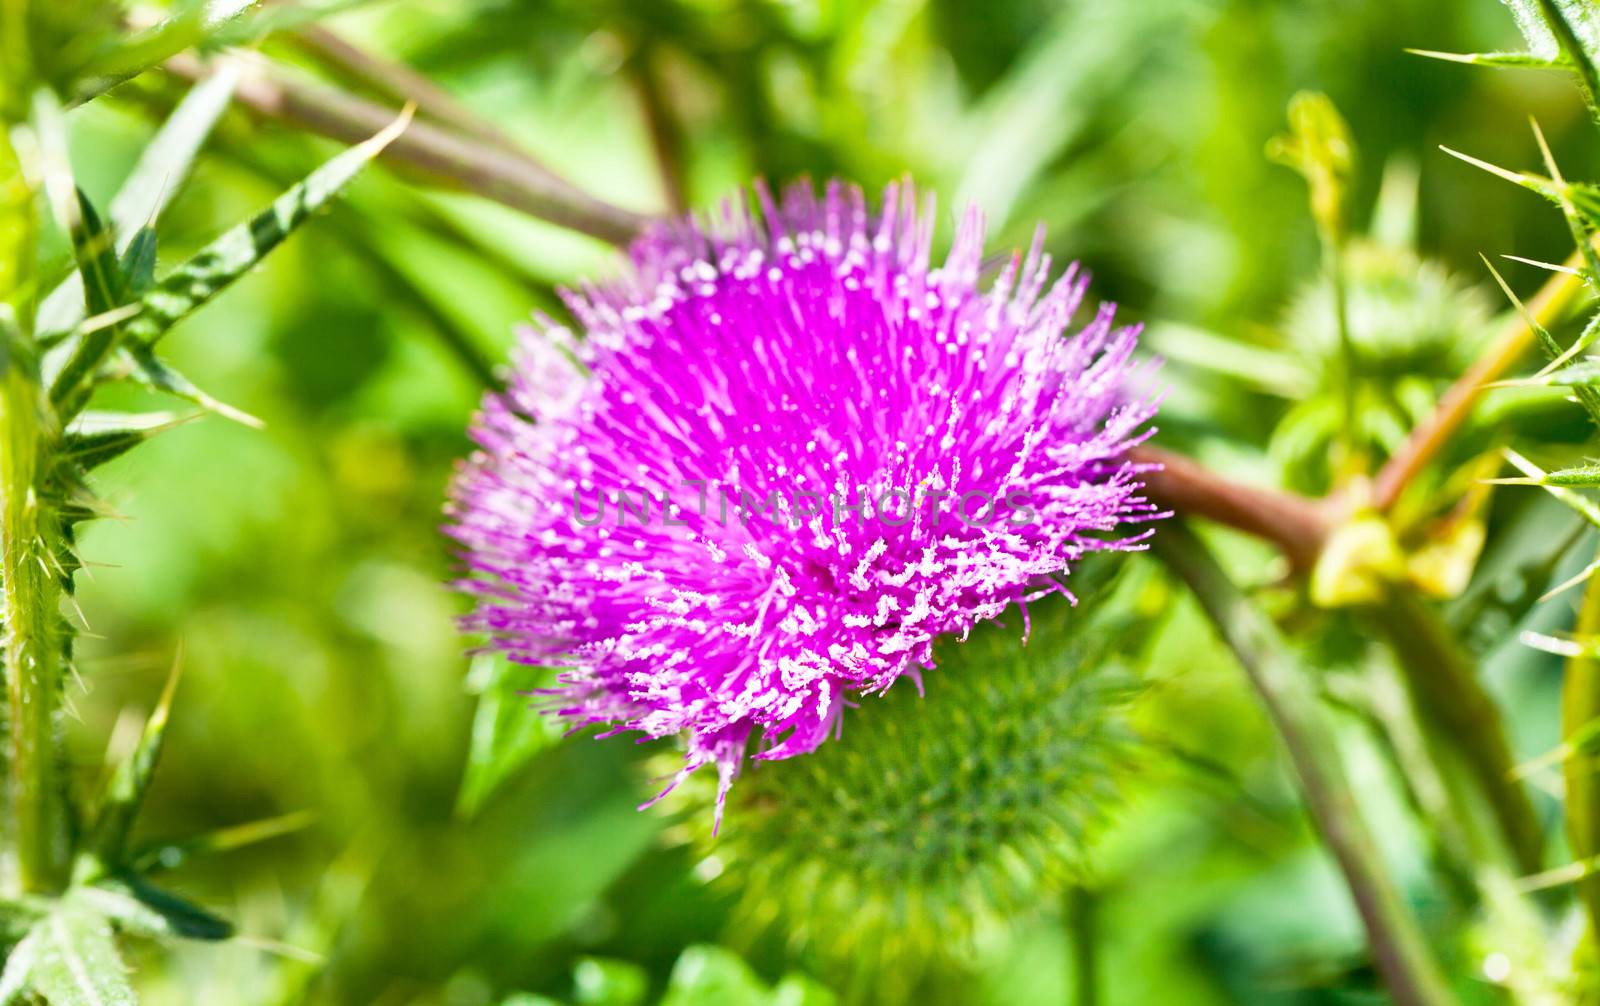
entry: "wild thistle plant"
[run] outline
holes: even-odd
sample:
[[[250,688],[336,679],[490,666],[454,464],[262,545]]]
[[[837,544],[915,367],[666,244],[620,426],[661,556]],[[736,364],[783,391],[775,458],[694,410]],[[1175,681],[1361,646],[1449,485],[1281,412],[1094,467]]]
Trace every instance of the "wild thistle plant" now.
[[[101,796],[87,801],[61,756],[60,719],[73,670],[75,529],[102,513],[91,472],[181,417],[104,415],[91,408],[100,386],[135,380],[230,419],[250,419],[198,390],[154,353],[159,339],[301,224],[379,150],[434,179],[620,245],[645,236],[631,274],[573,299],[574,326],[551,321],[529,335],[508,393],[491,393],[452,516],[474,566],[475,627],[517,661],[561,665],[569,717],[687,739],[672,775],[713,763],[722,776],[678,792],[703,869],[735,892],[739,914],[807,947],[858,998],[898,994],[988,933],[1035,914],[1085,869],[1084,850],[1128,770],[1127,683],[1115,654],[1127,613],[1091,579],[1050,580],[1060,561],[1123,547],[1156,507],[1180,513],[1151,539],[1170,572],[1191,590],[1258,695],[1366,933],[1371,964],[1397,1004],[1435,1006],[1478,991],[1478,971],[1519,1004],[1560,1003],[1590,992],[1528,890],[1576,879],[1595,906],[1592,745],[1600,603],[1592,587],[1575,637],[1537,639],[1567,654],[1567,830],[1578,867],[1543,875],[1545,836],[1468,635],[1424,598],[1460,594],[1484,542],[1484,490],[1432,467],[1480,394],[1537,337],[1559,365],[1531,380],[1593,398],[1592,324],[1564,349],[1552,332],[1596,269],[1589,245],[1600,198],[1558,174],[1514,176],[1561,205],[1582,251],[1499,342],[1438,367],[1437,352],[1479,336],[1477,296],[1406,249],[1376,254],[1350,223],[1356,142],[1329,100],[1302,96],[1274,155],[1305,175],[1322,248],[1321,276],[1290,311],[1292,349],[1310,363],[1320,419],[1299,455],[1325,464],[1297,484],[1321,499],[1249,485],[1137,442],[1151,409],[1125,382],[1135,338],[1103,315],[1066,337],[1076,284],[1043,291],[1050,270],[1037,253],[985,293],[979,228],[968,220],[943,271],[931,268],[931,218],[909,209],[870,214],[851,188],[689,228],[654,224],[567,184],[406,70],[343,54],[369,91],[418,96],[426,121],[396,123],[385,104],[311,88],[265,61],[204,63],[185,51],[266,30],[232,3],[194,4],[131,36],[116,5],[0,3],[0,179],[0,539],[8,750],[6,894],[0,905],[0,1001],[129,1002],[117,933],[221,939],[228,925],[150,885],[161,862],[129,837],[161,748],[173,686]],[[655,476],[710,476],[724,434],[749,464],[786,477],[832,447],[857,460],[869,486],[948,491],[1013,470],[1046,496],[1031,530],[906,527],[863,538],[780,512],[746,526],[740,514],[687,531],[665,520],[666,486],[650,484],[649,522],[594,530],[569,492],[634,489],[649,462],[694,461]],[[154,223],[229,100],[346,142],[380,134],[327,164],[263,214],[157,279]],[[1404,683],[1390,695],[1373,676],[1340,701],[1371,728],[1454,886],[1449,919],[1418,913],[1344,769],[1347,738],[1328,716],[1329,679],[1299,657],[1339,631]],[[199,81],[105,214],[76,190],[63,150],[62,112],[155,63]],[[548,739],[518,690],[551,682],[483,658],[483,742],[473,741],[469,806]],[[726,953],[691,947],[671,972],[665,1003],[826,1001],[806,980],[761,981]],[[1593,11],[1572,0],[1519,5],[1535,53],[1465,58],[1573,70],[1595,94]],[[627,965],[586,959],[573,977],[578,1001],[645,1002],[653,989]],[[1287,561],[1267,575],[1191,533],[1194,517],[1212,519],[1280,545]],[[1537,469],[1517,456],[1527,475],[1592,519],[1576,489],[1596,483],[1589,466]],[[53,271],[37,254],[46,203],[72,245],[73,266]],[[852,695],[878,692],[932,661],[923,695],[902,681],[867,715],[839,715]],[[1522,611],[1530,594],[1480,603],[1476,576],[1457,612]],[[1094,1002],[1093,945],[1077,946],[1079,1002]],[[991,625],[1015,601],[1039,619],[1026,650],[1015,618]],[[1086,599],[1080,612],[1035,595],[1070,588]],[[728,793],[748,748],[769,757]],[[458,356],[488,382],[492,368],[460,345]],[[867,448],[896,451],[894,464],[874,471]],[[729,816],[719,836],[706,834],[725,797]],[[1256,589],[1281,573],[1294,590]],[[1438,395],[1459,361],[1468,373]]]
[[[194,4],[140,35],[126,36],[117,4],[85,2],[60,5],[8,4],[3,12],[5,60],[0,98],[0,165],[4,189],[0,280],[0,601],[6,691],[7,840],[0,871],[0,918],[8,957],[0,974],[0,1003],[43,1000],[56,1006],[131,1004],[132,991],[114,934],[221,941],[233,935],[230,924],[151,883],[162,864],[153,850],[131,844],[133,826],[160,758],[177,682],[177,666],[137,742],[91,798],[71,770],[63,749],[62,720],[72,687],[78,616],[69,613],[80,563],[75,538],[82,524],[109,514],[95,488],[92,471],[182,420],[172,413],[124,415],[93,410],[97,389],[132,381],[217,415],[251,424],[256,421],[200,390],[156,354],[159,341],[176,325],[238,279],[321,208],[405,127],[405,120],[328,162],[258,215],[223,234],[193,257],[158,276],[156,223],[231,96],[237,77],[226,72],[196,87],[158,133],[104,215],[74,183],[66,153],[63,103],[86,100],[112,82],[189,45],[216,26],[212,7]],[[39,261],[40,213],[46,204],[71,246],[70,266]],[[196,842],[196,848],[233,844],[221,836]]]

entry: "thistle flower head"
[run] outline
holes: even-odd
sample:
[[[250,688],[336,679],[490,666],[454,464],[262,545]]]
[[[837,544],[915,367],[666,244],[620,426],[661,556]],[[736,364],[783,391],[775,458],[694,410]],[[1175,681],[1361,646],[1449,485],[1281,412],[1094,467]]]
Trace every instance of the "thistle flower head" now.
[[[718,808],[753,738],[759,759],[781,759],[813,750],[836,728],[851,697],[876,693],[933,665],[935,639],[965,633],[1008,607],[1065,590],[1064,575],[1085,553],[1138,546],[1124,525],[1153,517],[1127,449],[1142,436],[1155,404],[1126,392],[1137,329],[1115,327],[1110,305],[1068,333],[1087,288],[1075,266],[1054,282],[1041,239],[981,288],[983,222],[976,209],[965,213],[943,266],[930,265],[934,208],[918,209],[911,187],[891,186],[874,213],[858,189],[834,183],[820,199],[807,183],[788,189],[780,204],[758,187],[758,209],[729,202],[714,219],[662,226],[636,243],[626,277],[567,296],[583,336],[549,319],[526,331],[508,390],[487,397],[472,433],[479,447],[454,484],[450,531],[464,546],[477,607],[468,624],[516,660],[562,668],[562,716],[655,737],[684,734],[688,752],[677,779],[709,763],[720,773]]]
[[[738,942],[778,934],[849,1002],[926,1001],[929,983],[946,986],[1068,883],[1082,880],[1101,832],[1149,755],[1131,725],[1139,687],[1138,640],[1149,635],[1150,619],[1135,602],[1144,587],[1096,562],[1097,600],[1071,610],[1063,597],[1034,606],[1030,644],[1018,647],[1018,624],[977,626],[968,640],[945,639],[936,644],[940,681],[923,696],[901,687],[883,698],[882,707],[811,756],[751,770],[729,798],[727,833],[714,839],[707,827],[711,785],[692,779],[668,800],[679,820],[666,834],[689,845],[700,858],[696,873],[730,894],[730,938]]]

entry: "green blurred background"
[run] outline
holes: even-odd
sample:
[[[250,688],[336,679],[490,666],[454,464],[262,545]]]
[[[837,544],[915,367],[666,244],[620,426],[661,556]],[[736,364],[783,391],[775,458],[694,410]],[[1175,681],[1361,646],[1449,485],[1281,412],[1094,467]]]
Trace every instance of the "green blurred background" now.
[[[177,365],[212,393],[266,421],[262,432],[210,417],[181,427],[104,469],[97,482],[126,520],[97,523],[85,537],[83,688],[72,690],[74,759],[91,775],[120,719],[148,710],[178,649],[187,668],[144,837],[179,836],[305,809],[316,817],[305,831],[179,868],[171,884],[234,919],[248,939],[221,947],[133,949],[141,987],[155,1003],[489,1004],[519,990],[569,1001],[607,1001],[600,957],[636,962],[657,991],[687,946],[733,941],[764,981],[798,968],[829,984],[826,966],[775,934],[728,934],[729,890],[638,801],[652,793],[647,745],[558,739],[535,719],[521,740],[542,750],[464,813],[458,809],[475,708],[439,507],[481,388],[460,349],[499,361],[529,312],[553,309],[555,286],[616,268],[611,249],[471,197],[437,193],[381,168],[362,178],[343,202],[166,343]],[[907,171],[950,205],[974,198],[989,212],[995,247],[1013,247],[1044,221],[1052,250],[1093,270],[1096,294],[1153,323],[1151,346],[1171,353],[1163,436],[1245,477],[1280,478],[1264,437],[1289,406],[1273,389],[1244,390],[1182,360],[1185,332],[1292,353],[1280,322],[1318,258],[1302,181],[1261,154],[1296,89],[1326,90],[1349,119],[1361,151],[1355,216],[1364,221],[1390,164],[1419,173],[1418,247],[1480,284],[1479,251],[1561,260],[1571,238],[1539,199],[1442,155],[1440,143],[1513,167],[1538,163],[1526,116],[1536,115],[1571,178],[1600,175],[1583,107],[1569,82],[1547,74],[1473,69],[1407,55],[1405,47],[1460,51],[1516,48],[1515,25],[1495,0],[1040,0],[389,2],[358,5],[325,22],[352,40],[423,70],[559,171],[607,199],[642,212],[712,204],[752,177],[847,176],[872,189]],[[1171,758],[1154,759],[1096,854],[1093,882],[1105,1004],[1378,1003],[1347,897],[1313,841],[1257,704],[1188,601],[1149,575],[1142,602],[1160,621],[1141,658],[1152,686],[1141,717]],[[164,224],[163,263],[176,262],[336,148],[232,111]],[[1074,983],[1063,901],[1049,900],[983,953],[955,1002],[1067,1003]],[[150,74],[72,118],[74,168],[102,206],[181,87]],[[1547,660],[1530,651],[1502,659],[1523,755],[1549,746],[1554,720]],[[1376,761],[1355,739],[1355,772],[1391,859],[1415,874],[1423,854]],[[1235,543],[1235,566],[1253,583],[1269,579],[1268,552]],[[291,41],[270,41],[268,52],[317,72]],[[1532,289],[1537,270],[1505,263],[1513,287]]]

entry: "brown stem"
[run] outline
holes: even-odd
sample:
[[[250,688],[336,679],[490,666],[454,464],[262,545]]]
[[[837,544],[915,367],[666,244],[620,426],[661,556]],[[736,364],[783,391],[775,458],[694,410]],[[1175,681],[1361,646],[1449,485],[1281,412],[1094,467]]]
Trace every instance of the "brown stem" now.
[[[1391,456],[1378,475],[1374,487],[1374,504],[1381,512],[1391,509],[1410,482],[1434,458],[1468,417],[1485,386],[1500,377],[1522,356],[1534,339],[1535,331],[1519,312],[1489,349],[1447,391],[1432,414],[1412,431],[1407,441]],[[1556,271],[1528,304],[1528,313],[1542,325],[1549,328],[1569,310],[1584,287],[1582,279],[1569,273]],[[1574,269],[1582,265],[1579,254],[1574,252],[1565,265]]]
[[[689,207],[682,163],[683,155],[681,140],[673,113],[657,80],[652,61],[653,52],[649,46],[643,46],[627,62],[627,72],[649,135],[669,208],[676,214],[682,214]]]
[[[384,151],[383,158],[416,170],[434,180],[470,191],[526,213],[614,244],[626,244],[647,224],[647,217],[594,198],[528,157],[478,142],[432,124],[413,121],[401,136]],[[261,60],[241,60],[245,70],[235,92],[235,100],[255,112],[346,143],[361,142],[394,121],[399,111],[328,88],[313,86],[278,76]],[[186,53],[162,64],[168,72],[185,79],[198,80],[210,75],[211,67]]]
[[[1129,457],[1138,464],[1158,464],[1162,469],[1145,474],[1146,494],[1158,505],[1184,515],[1203,517],[1277,544],[1297,572],[1307,572],[1314,564],[1332,523],[1331,504],[1280,490],[1249,486],[1214,473],[1186,457],[1157,447],[1143,446],[1132,450]]]
[[[400,102],[414,102],[422,115],[461,133],[528,160],[535,160],[501,131],[429,78],[405,64],[384,59],[355,46],[330,29],[317,23],[294,30],[292,39],[308,52],[349,79],[377,93]]]

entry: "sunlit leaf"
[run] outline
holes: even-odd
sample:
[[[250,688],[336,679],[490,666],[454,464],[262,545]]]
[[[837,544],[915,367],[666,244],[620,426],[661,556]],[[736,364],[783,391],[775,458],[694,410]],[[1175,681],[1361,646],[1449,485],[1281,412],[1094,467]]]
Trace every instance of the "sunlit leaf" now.
[[[1560,369],[1523,378],[1499,382],[1495,386],[1510,387],[1572,387],[1577,386],[1600,387],[1600,361],[1587,360]]]
[[[229,102],[238,78],[237,70],[224,67],[189,92],[144,149],[136,165],[109,204],[110,226],[116,237],[116,247],[125,259],[141,228],[152,227],[189,174],[199,150]],[[38,326],[41,332],[68,332],[83,318],[82,278],[75,273],[47,297],[39,307]]]
[[[204,941],[219,941],[231,938],[235,932],[231,924],[187,900],[155,887],[132,874],[100,880],[93,885],[73,889],[66,897],[113,921],[122,930],[151,938],[186,939]]]
[[[732,952],[720,947],[701,945],[686,949],[674,965],[661,1006],[767,1006],[768,991],[747,964]]]
[[[1600,486],[1600,464],[1590,464],[1551,471],[1535,476],[1494,480],[1502,484],[1535,485],[1560,488],[1589,488]]]
[[[466,766],[458,800],[458,812],[469,816],[475,814],[495,791],[533,758],[560,740],[563,727],[539,711],[537,690],[548,688],[554,683],[554,671],[512,663],[490,654],[475,659],[467,687],[478,694]]]
[[[317,211],[328,204],[355,176],[408,126],[411,116],[409,109],[392,124],[368,140],[337,155],[275,200],[272,205],[249,221],[230,230],[173,271],[139,299],[140,310],[123,325],[128,337],[149,345],[161,338],[174,324],[199,308],[250,270]]]
[[[195,858],[227,852],[303,830],[315,821],[315,815],[307,811],[298,811],[271,818],[228,827],[194,837],[158,844],[142,849],[131,858],[133,868],[143,873],[159,869],[174,869]]]
[[[189,379],[158,358],[149,346],[123,346],[122,358],[129,364],[132,378],[150,388],[192,403],[206,410],[254,428],[260,428],[264,425],[261,420],[214,398],[194,385]]]
[[[1550,69],[1570,69],[1570,63],[1562,56],[1548,57],[1526,52],[1455,53],[1411,48],[1404,50],[1411,54],[1445,61],[1484,66]]]
[[[24,953],[28,962],[26,984],[53,1006],[134,1006],[136,998],[128,979],[127,970],[118,953],[111,925],[106,918],[69,899],[64,899],[35,925],[17,952]]]
[[[1554,60],[1563,56],[1563,47],[1548,25],[1541,0],[1502,0],[1512,13],[1525,39],[1536,56]],[[1555,0],[1555,5],[1565,17],[1587,51],[1592,54],[1600,52],[1600,10],[1588,0]]]
[[[97,875],[120,865],[134,820],[140,810],[162,752],[173,699],[181,673],[181,657],[175,660],[165,686],[135,747],[113,772],[100,799],[93,827],[86,846],[87,870]]]
[[[85,470],[89,470],[116,458],[160,433],[184,422],[189,418],[168,412],[135,414],[113,413],[82,413],[64,436],[61,453],[65,459]]]
[[[649,988],[649,975],[640,967],[632,962],[591,957],[580,960],[573,972],[574,999],[583,1006],[636,1006],[644,1002]]]

